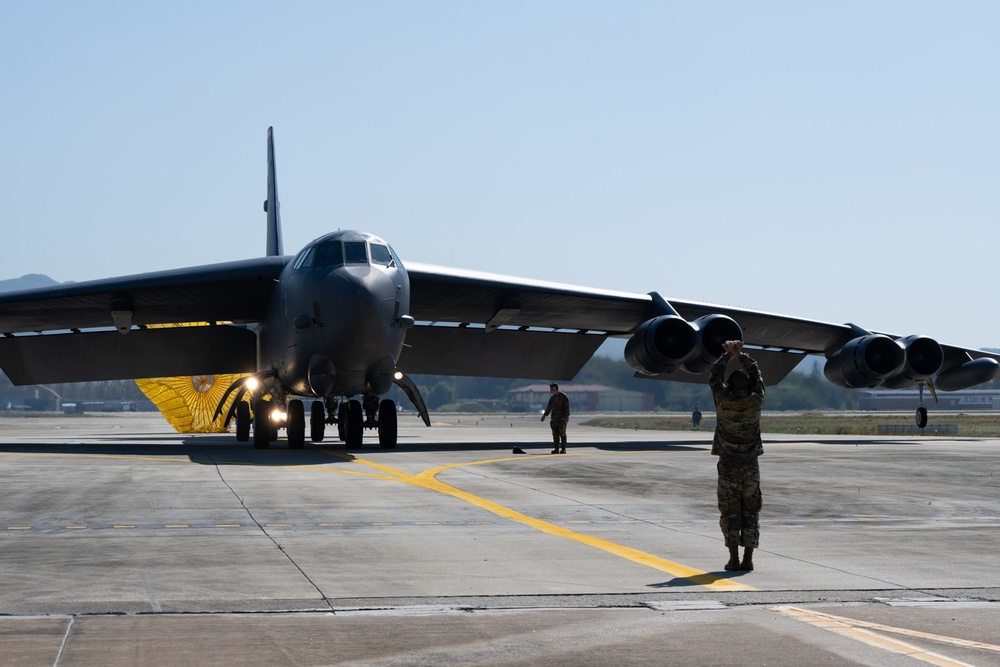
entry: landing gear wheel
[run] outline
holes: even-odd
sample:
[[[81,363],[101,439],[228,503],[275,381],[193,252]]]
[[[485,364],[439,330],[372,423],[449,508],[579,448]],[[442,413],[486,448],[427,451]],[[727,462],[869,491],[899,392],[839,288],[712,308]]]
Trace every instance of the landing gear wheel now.
[[[378,433],[379,443],[382,448],[387,449],[395,448],[397,444],[398,428],[396,404],[391,400],[383,400],[379,403],[378,412]]]
[[[270,416],[272,406],[271,401],[263,400],[258,400],[254,407],[254,422],[253,445],[255,449],[268,449],[270,444],[272,431]]]
[[[358,448],[362,447],[364,422],[362,406],[359,400],[350,400],[347,411],[346,442],[348,448]]]
[[[343,442],[347,440],[348,405],[347,401],[339,404],[338,411],[338,438]]]
[[[921,406],[917,408],[915,416],[916,423],[917,427],[922,429],[926,427],[928,420],[928,415],[926,407]]]
[[[298,399],[294,399],[288,402],[287,411],[286,433],[289,449],[303,449],[305,441],[305,427],[304,406],[302,401]]]
[[[235,412],[236,426],[236,439],[240,442],[248,442],[250,437],[251,419],[249,405],[246,401],[241,400],[237,403]]]
[[[315,401],[311,404],[310,427],[310,440],[313,442],[321,442],[325,434],[325,409],[324,404],[320,401]]]

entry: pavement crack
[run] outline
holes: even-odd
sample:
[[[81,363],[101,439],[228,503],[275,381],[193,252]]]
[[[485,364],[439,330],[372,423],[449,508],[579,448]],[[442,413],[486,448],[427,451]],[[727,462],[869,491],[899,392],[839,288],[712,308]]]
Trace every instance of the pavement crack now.
[[[269,533],[265,525],[258,520],[242,498],[224,476],[219,465],[208,450],[201,448],[205,455],[214,467],[221,481],[230,491],[253,523],[274,545],[277,549],[302,576],[317,593],[330,612],[334,610],[328,598],[318,585],[309,575],[295,560],[278,540]]]

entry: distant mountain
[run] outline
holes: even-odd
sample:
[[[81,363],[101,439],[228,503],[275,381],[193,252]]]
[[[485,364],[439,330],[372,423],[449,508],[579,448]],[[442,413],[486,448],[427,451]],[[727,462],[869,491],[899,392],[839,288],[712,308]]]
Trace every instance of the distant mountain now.
[[[19,278],[0,280],[0,292],[15,291],[52,286],[60,283],[45,275],[39,274],[28,274]]]

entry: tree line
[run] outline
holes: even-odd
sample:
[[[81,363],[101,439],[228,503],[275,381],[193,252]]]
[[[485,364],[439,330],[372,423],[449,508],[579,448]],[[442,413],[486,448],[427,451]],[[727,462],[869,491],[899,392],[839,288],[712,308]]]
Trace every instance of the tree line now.
[[[595,355],[569,384],[590,384],[650,394],[655,411],[688,412],[697,406],[704,410],[714,405],[706,381],[699,383],[673,382],[636,378],[634,372],[624,360]],[[510,390],[536,383],[548,383],[548,379],[508,379],[450,376],[413,376],[428,408],[433,411],[467,408],[510,410]],[[767,409],[779,411],[828,410],[849,410],[858,408],[859,392],[835,386],[826,379],[819,365],[813,365],[809,371],[792,371],[782,382],[767,389]],[[37,405],[52,404],[56,393],[65,401],[133,401],[143,405],[148,402],[133,380],[59,384],[50,385],[47,389],[34,386],[16,387],[0,372],[0,411],[8,405]],[[395,388],[387,395],[404,408],[411,404],[399,389]],[[1000,389],[1000,380],[995,380],[979,387]]]

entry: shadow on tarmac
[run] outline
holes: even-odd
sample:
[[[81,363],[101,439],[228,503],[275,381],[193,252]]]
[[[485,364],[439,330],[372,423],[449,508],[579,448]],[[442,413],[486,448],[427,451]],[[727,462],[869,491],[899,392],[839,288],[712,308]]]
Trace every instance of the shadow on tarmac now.
[[[347,463],[366,453],[406,453],[439,451],[480,452],[489,457],[515,456],[511,449],[518,448],[525,452],[522,456],[551,456],[550,443],[531,441],[495,443],[402,443],[395,449],[382,449],[376,446],[347,449],[342,442],[309,443],[301,450],[289,450],[285,440],[278,440],[265,450],[254,449],[250,443],[237,442],[228,434],[187,436],[172,443],[161,435],[130,435],[102,436],[100,443],[84,442],[39,442],[16,444],[0,444],[0,453],[35,455],[186,458],[194,463],[210,465],[293,466]],[[655,451],[659,452],[704,450],[709,447],[701,441],[663,443],[638,441],[607,443],[583,443],[578,446],[603,451]],[[572,443],[567,452],[573,453]]]

